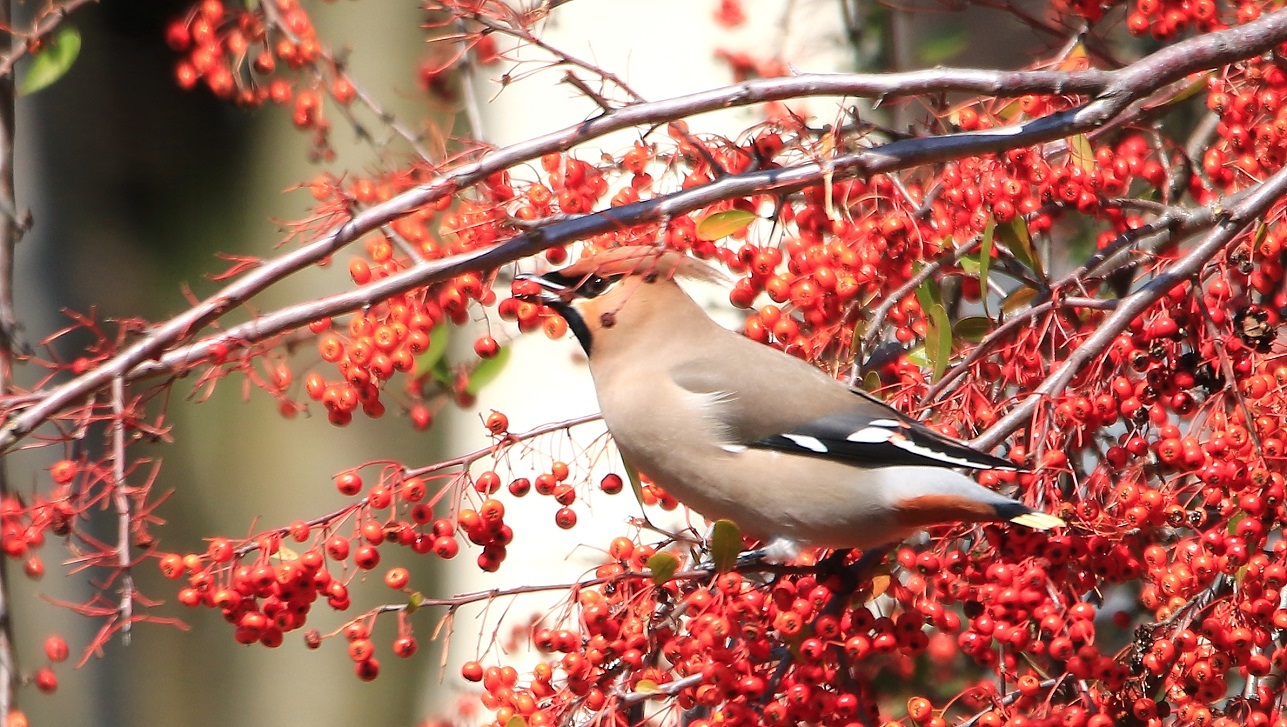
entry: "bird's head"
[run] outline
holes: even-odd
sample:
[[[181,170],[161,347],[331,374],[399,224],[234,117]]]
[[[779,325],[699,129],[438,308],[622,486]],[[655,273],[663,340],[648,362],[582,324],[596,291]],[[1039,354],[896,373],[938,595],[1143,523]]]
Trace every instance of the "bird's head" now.
[[[615,247],[586,257],[557,270],[539,274],[524,274],[517,276],[513,288],[515,297],[544,304],[562,315],[588,355],[594,342],[607,329],[612,329],[634,316],[646,315],[651,305],[665,305],[657,297],[641,292],[640,286],[664,288],[669,292],[679,290],[674,284],[675,278],[686,278],[711,282],[723,282],[726,276],[704,263],[675,251],[648,245]]]

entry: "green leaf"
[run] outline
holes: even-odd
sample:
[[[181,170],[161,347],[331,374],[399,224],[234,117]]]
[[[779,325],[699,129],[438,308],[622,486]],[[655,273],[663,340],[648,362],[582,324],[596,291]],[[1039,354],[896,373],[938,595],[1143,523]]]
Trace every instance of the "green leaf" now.
[[[961,257],[958,264],[962,271],[968,275],[978,277],[982,267],[982,263],[978,253],[971,253]]]
[[[753,212],[737,209],[714,213],[709,215],[699,222],[696,227],[696,234],[699,240],[712,241],[718,240],[736,233],[744,229],[758,217]]]
[[[917,289],[916,293],[918,300],[928,319],[928,323],[925,341],[925,348],[933,373],[933,380],[938,380],[946,369],[951,353],[952,327],[945,307],[942,302],[938,283],[931,278],[924,281]]]
[[[1044,269],[1032,241],[1026,222],[1020,217],[1016,217],[1007,224],[999,228],[1002,239],[1018,261],[1036,273],[1039,278],[1045,278]]]
[[[714,522],[710,542],[710,550],[713,563],[718,573],[727,573],[733,568],[741,551],[742,539],[738,526],[730,520],[722,519]]]
[[[1038,291],[1033,288],[1027,286],[1023,286],[1010,293],[1002,302],[1002,311],[1006,313],[1011,313],[1021,308],[1037,297]]]
[[[932,65],[942,63],[952,59],[964,51],[969,47],[969,39],[964,26],[958,24],[954,24],[947,29],[921,41],[919,45],[919,53],[922,63]]]
[[[1193,77],[1190,82],[1179,84],[1172,84],[1147,98],[1142,105],[1143,109],[1147,111],[1180,103],[1208,89],[1208,85],[1213,72],[1208,71]],[[1179,90],[1172,92],[1179,85]]]
[[[864,377],[861,384],[861,388],[865,391],[869,393],[877,391],[881,386],[881,381],[879,375],[874,371],[869,371]]]
[[[992,252],[996,226],[995,220],[989,215],[982,237],[979,251],[980,261],[979,277],[981,298],[985,316],[991,317],[988,307],[988,298],[989,294],[988,283],[988,278],[992,257]]]
[[[506,727],[526,727],[527,723],[523,717],[519,715],[513,715],[506,723]]]
[[[646,562],[646,566],[651,572],[651,577],[654,583],[659,586],[669,581],[676,571],[678,567],[679,561],[673,554],[663,552],[652,555]]]
[[[425,598],[421,592],[417,591],[409,595],[406,608],[406,612],[408,615],[414,613],[423,605]]]
[[[274,559],[282,563],[294,561],[298,560],[299,554],[292,549],[284,545],[279,545],[277,552],[270,556],[270,559]]]
[[[470,373],[469,380],[465,387],[465,392],[472,396],[476,395],[486,386],[496,379],[506,366],[511,356],[511,348],[503,345],[492,359],[481,359]]]
[[[79,53],[81,46],[81,37],[77,29],[69,25],[63,24],[53,37],[48,40],[44,48],[32,58],[17,86],[19,95],[28,95],[44,89],[57,81],[71,68]]]
[[[432,373],[438,368],[448,348],[449,338],[449,328],[443,323],[430,330],[428,348],[417,358],[414,372],[414,376],[418,378],[428,373]]]
[[[992,322],[990,318],[979,316],[972,316],[958,320],[953,327],[954,336],[975,343],[980,342],[992,328]]]
[[[1229,535],[1233,535],[1237,533],[1237,524],[1246,516],[1246,512],[1238,512],[1230,517],[1227,527],[1227,531]]]
[[[925,345],[921,344],[909,349],[906,354],[907,359],[917,367],[924,368],[930,365]]]

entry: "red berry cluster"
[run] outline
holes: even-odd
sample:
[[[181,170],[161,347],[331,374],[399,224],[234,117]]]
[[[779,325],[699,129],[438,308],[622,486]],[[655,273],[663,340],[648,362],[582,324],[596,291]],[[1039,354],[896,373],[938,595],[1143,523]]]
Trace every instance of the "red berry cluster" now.
[[[1222,20],[1220,5],[1214,0],[1135,0],[1133,11],[1127,15],[1127,27],[1132,34],[1139,36],[1147,34],[1158,40],[1170,40],[1191,29],[1206,32],[1226,27],[1226,22]],[[1237,12],[1238,23],[1244,23],[1254,19],[1260,12],[1256,6],[1248,3],[1240,6]]]
[[[1216,128],[1217,140],[1206,148],[1201,161],[1203,171],[1213,188],[1222,192],[1234,191],[1246,185],[1250,180],[1268,175],[1281,168],[1287,157],[1287,104],[1282,103],[1287,91],[1287,70],[1281,63],[1252,61],[1222,76],[1214,76],[1207,83],[1206,107],[1219,116],[1220,121]]]
[[[385,479],[371,486],[361,502],[314,522],[297,521],[288,527],[241,542],[220,538],[211,540],[204,554],[164,554],[158,559],[162,574],[171,579],[187,578],[187,585],[179,590],[178,601],[190,607],[219,608],[227,621],[236,625],[235,638],[242,643],[259,643],[273,648],[281,643],[284,634],[304,626],[314,603],[322,597],[333,610],[347,611],[351,604],[348,585],[353,575],[377,569],[381,561],[381,546],[402,545],[419,554],[433,553],[443,558],[453,558],[458,550],[452,522],[434,517],[432,506],[424,501],[428,493],[425,481],[419,478]],[[360,473],[351,470],[336,477],[336,486],[345,495],[356,495],[364,490]],[[385,583],[399,591],[407,586],[408,574],[404,568],[394,567],[385,574]],[[308,546],[297,554],[286,542]]]
[[[223,0],[200,0],[186,15],[173,21],[166,30],[166,40],[173,50],[183,55],[174,72],[181,88],[191,89],[201,83],[218,97],[245,107],[258,107],[269,101],[279,105],[293,104],[293,122],[299,129],[314,131],[314,157],[331,160],[335,155],[326,142],[330,127],[323,106],[324,95],[346,107],[359,96],[351,79],[321,45],[311,20],[297,0],[269,0],[249,8],[227,7]],[[304,84],[291,79],[284,69],[294,72],[310,69],[316,70]]]
[[[255,10],[226,7],[223,0],[201,0],[183,17],[171,22],[165,38],[172,49],[185,55],[175,71],[180,87],[191,88],[201,81],[217,96],[245,106],[258,106],[269,100],[282,104],[290,102],[293,92],[290,82],[274,76],[279,61],[296,70],[319,61],[323,51],[309,17],[295,0],[273,0],[271,12],[262,7]],[[310,127],[319,120],[316,94],[297,100],[296,124]],[[352,100],[351,84],[344,96]]]

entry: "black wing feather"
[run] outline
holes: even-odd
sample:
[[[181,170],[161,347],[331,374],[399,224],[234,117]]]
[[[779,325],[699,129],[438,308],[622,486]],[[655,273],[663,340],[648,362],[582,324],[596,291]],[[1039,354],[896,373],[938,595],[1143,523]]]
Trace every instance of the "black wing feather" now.
[[[874,417],[858,413],[847,413],[829,416],[796,427],[793,431],[767,437],[753,443],[752,447],[773,449],[851,463],[859,466],[872,467],[908,465],[1014,470],[1019,469],[1014,463],[976,450],[898,415],[888,417]]]

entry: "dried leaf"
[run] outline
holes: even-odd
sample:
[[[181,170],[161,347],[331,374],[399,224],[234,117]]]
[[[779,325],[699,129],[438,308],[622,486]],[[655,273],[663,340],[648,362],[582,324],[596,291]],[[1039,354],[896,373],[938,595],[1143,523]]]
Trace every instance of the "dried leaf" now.
[[[852,603],[856,605],[864,604],[878,598],[886,592],[891,584],[892,580],[888,563],[882,563],[873,569],[869,583],[855,593]]]

